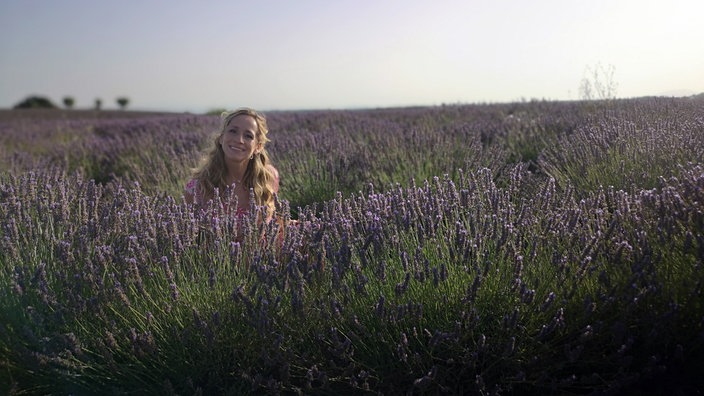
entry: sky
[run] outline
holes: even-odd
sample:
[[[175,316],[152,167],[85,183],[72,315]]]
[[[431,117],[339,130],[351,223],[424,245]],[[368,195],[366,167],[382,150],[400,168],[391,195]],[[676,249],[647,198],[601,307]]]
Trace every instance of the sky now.
[[[59,106],[66,95],[75,98],[75,108],[89,108],[100,98],[104,108],[117,108],[116,97],[129,97],[129,109],[142,110],[202,112],[217,109],[246,106],[264,110],[346,109],[510,102],[526,100],[580,100],[580,82],[594,79],[589,70],[613,70],[613,74],[600,73],[601,81],[616,83],[616,97],[685,96],[704,92],[704,2],[700,0],[427,0],[265,0],[237,1],[133,0],[111,1],[89,0],[1,0],[0,5],[0,108],[10,108],[30,95],[45,96]]]

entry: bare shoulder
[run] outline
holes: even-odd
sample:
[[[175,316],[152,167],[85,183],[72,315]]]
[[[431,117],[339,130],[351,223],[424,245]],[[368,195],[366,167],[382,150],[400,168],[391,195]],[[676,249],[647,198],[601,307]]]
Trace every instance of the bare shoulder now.
[[[267,163],[266,168],[273,176],[273,180],[271,182],[271,186],[273,190],[274,193],[278,194],[279,188],[279,173],[277,169],[272,165]]]
[[[276,179],[279,179],[279,173],[277,169],[272,165],[271,164],[267,164],[266,167],[267,170],[273,174]]]

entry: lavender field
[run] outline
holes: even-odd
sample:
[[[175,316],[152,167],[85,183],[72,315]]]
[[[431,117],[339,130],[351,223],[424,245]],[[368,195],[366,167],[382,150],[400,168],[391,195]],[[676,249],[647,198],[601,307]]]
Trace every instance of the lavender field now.
[[[268,150],[282,177],[278,213],[297,222],[281,231],[278,224],[258,225],[253,216],[241,225],[217,207],[202,212],[182,202],[181,191],[209,136],[218,126],[218,118],[208,115],[77,111],[0,111],[0,392],[6,394],[474,394],[479,395],[546,394],[698,394],[704,387],[699,370],[704,356],[704,100],[690,98],[645,98],[602,102],[538,102],[346,111],[267,112],[271,132]],[[235,242],[238,227],[244,229],[244,240]]]

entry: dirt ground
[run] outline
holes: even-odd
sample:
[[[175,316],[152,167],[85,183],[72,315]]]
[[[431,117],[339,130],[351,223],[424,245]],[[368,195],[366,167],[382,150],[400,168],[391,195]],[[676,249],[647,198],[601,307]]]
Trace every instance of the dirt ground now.
[[[92,119],[127,118],[137,118],[147,116],[180,115],[184,113],[157,112],[122,110],[78,110],[56,109],[0,109],[0,121],[6,121],[28,119],[38,120],[42,119],[46,120],[61,119]]]

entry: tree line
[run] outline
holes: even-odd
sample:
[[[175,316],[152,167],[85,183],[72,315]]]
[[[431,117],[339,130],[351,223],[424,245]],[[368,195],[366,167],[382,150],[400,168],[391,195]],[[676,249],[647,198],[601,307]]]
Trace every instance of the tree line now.
[[[38,96],[34,95],[28,97],[16,104],[13,108],[15,109],[38,108],[53,109],[60,108],[49,99],[43,96]],[[130,103],[130,98],[123,96],[115,98],[116,104],[124,111]],[[67,109],[73,109],[75,104],[75,98],[71,96],[66,96],[62,98],[63,106]],[[93,108],[96,110],[101,110],[103,104],[102,99],[96,97]]]

